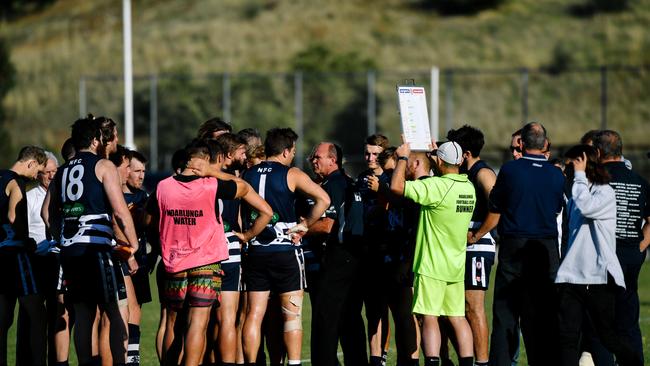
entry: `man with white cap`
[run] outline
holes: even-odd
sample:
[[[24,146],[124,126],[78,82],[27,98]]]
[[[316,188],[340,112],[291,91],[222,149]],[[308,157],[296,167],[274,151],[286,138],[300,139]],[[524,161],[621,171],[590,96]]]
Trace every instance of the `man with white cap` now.
[[[444,143],[432,153],[434,162],[442,176],[423,180],[405,181],[405,172],[410,150],[409,143],[404,143],[396,150],[397,162],[391,181],[391,189],[394,194],[408,198],[421,205],[413,266],[414,276],[414,289],[413,312],[422,318],[422,326],[423,348],[425,356],[425,366],[440,365],[440,332],[438,324],[438,317],[443,316],[447,317],[455,332],[458,343],[459,366],[473,366],[473,349],[472,332],[465,317],[464,280],[467,228],[471,219],[476,200],[474,188],[465,174],[459,174],[459,168],[463,161],[463,151],[459,144],[450,141]]]

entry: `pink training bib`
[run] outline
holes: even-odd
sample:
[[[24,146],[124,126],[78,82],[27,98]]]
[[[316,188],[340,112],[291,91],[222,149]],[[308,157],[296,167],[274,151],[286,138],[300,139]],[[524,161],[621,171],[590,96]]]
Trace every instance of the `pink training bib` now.
[[[159,183],[157,190],[157,197],[160,214],[159,227],[162,257],[167,272],[174,273],[196,267],[218,262],[228,258],[228,250],[222,220],[216,211],[216,195],[218,187],[218,182],[216,178],[201,178],[186,182],[179,181],[170,176]]]

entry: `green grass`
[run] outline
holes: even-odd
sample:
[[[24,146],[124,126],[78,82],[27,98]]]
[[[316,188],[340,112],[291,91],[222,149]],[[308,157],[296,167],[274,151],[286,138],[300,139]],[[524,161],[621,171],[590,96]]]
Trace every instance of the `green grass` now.
[[[144,305],[142,314],[141,337],[141,354],[142,358],[141,363],[144,366],[153,366],[158,365],[155,348],[155,336],[158,324],[159,310],[159,305],[157,301],[157,296],[154,295],[154,302]],[[650,269],[647,263],[642,268],[639,280],[639,292],[641,308],[640,315],[640,323],[643,336],[644,354],[646,355],[646,359],[650,358],[650,342],[648,338],[650,335]],[[304,302],[303,325],[305,329],[303,344],[303,359],[308,359],[310,354],[310,333],[311,309],[307,298]],[[10,330],[9,349],[9,364],[14,364],[15,336],[15,326]],[[486,301],[489,325],[491,325],[491,301],[493,289],[492,286],[488,292]],[[391,340],[389,359],[389,365],[394,365],[395,359],[395,347],[394,336]],[[526,364],[526,359],[525,350],[522,345],[522,353],[520,357],[520,365]],[[76,365],[76,359],[72,349],[71,365]],[[155,279],[153,275],[151,278],[152,288],[155,289]]]

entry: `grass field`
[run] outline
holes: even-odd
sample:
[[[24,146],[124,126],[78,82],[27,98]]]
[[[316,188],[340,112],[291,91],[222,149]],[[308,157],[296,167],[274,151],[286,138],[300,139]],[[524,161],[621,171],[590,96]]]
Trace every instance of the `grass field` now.
[[[146,366],[153,366],[158,365],[154,344],[156,331],[158,322],[159,306],[156,295],[154,302],[145,305],[142,314],[143,314],[141,330],[142,334],[141,343],[141,365]],[[640,317],[641,330],[643,335],[644,353],[646,356],[646,364],[650,364],[650,343],[647,338],[650,334],[650,265],[646,263],[643,267],[640,275],[639,284],[639,291],[641,308]],[[303,324],[305,331],[303,342],[303,364],[310,364],[309,360],[310,354],[310,333],[311,309],[309,305],[309,301],[305,300],[305,304],[304,319]],[[9,360],[8,364],[14,364],[15,336],[15,326],[10,330],[9,349]],[[390,352],[388,357],[390,366],[394,366],[395,348],[394,337],[391,342]],[[491,309],[492,287],[488,292],[488,297],[487,306],[489,323],[491,324]],[[526,362],[525,349],[522,349],[522,353],[520,357],[520,364],[525,366]],[[70,365],[76,365],[76,359],[72,355]],[[156,289],[153,276],[152,275],[152,288]]]

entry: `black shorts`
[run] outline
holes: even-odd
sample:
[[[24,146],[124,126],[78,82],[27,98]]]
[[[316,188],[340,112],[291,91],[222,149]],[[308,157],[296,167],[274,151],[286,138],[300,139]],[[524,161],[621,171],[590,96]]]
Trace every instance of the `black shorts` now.
[[[58,255],[59,254],[49,253],[45,256],[35,255],[31,257],[38,288],[40,293],[47,297],[55,296],[63,290],[62,276],[62,272]]]
[[[282,252],[258,253],[250,254],[243,258],[243,276],[247,291],[270,291],[274,293],[279,294],[305,289],[306,285],[304,260],[301,248],[300,249]]]
[[[101,304],[120,303],[124,303],[126,299],[126,290],[120,264],[113,261],[110,248],[104,249],[87,248],[82,255],[74,256],[62,254],[61,261],[67,288],[67,295],[66,299],[74,303],[80,303],[80,302]]]
[[[242,277],[241,264],[239,261],[234,263],[221,263],[221,270],[223,271],[223,275],[221,285],[221,291],[243,291],[242,281]]]
[[[120,259],[114,255],[113,258],[115,262],[120,262],[121,264],[122,273],[124,277],[130,277],[134,287],[134,291],[136,296],[136,301],[141,305],[152,301],[151,289],[150,287],[148,273],[146,266],[141,266],[138,260],[139,267],[135,274],[131,275],[129,267],[127,262]]]
[[[149,275],[147,270],[144,266],[143,268],[138,270],[135,274],[131,275],[132,280],[136,296],[137,302],[141,305],[152,301],[151,289],[149,281]]]
[[[465,290],[481,290],[486,291],[488,288],[491,271],[495,258],[495,252],[471,251],[467,251],[466,257],[465,278]]]
[[[0,294],[9,295],[20,297],[29,295],[40,294],[38,282],[32,261],[33,254],[28,254],[23,248],[15,247],[6,247],[0,249],[0,277],[3,283],[0,287]]]

